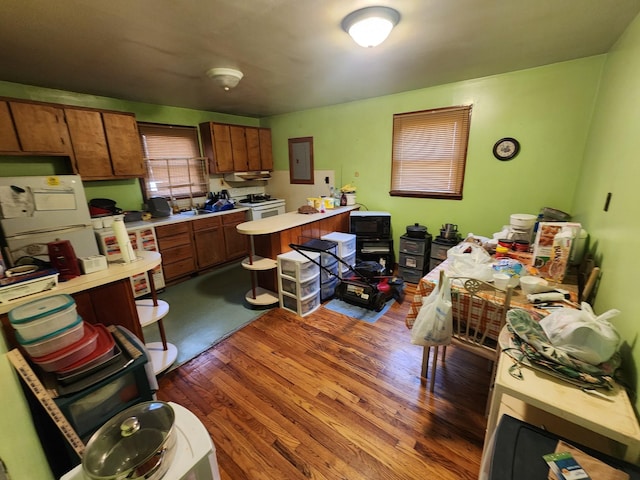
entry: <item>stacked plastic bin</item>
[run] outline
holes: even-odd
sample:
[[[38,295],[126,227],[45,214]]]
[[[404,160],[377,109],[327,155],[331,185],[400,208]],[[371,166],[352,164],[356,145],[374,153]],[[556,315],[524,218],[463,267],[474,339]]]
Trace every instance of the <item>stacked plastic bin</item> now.
[[[337,246],[337,256],[345,263],[340,263],[339,268],[339,274],[340,278],[343,278],[349,274],[349,266],[353,267],[355,265],[356,253],[356,235],[347,233],[337,232],[332,232],[321,237],[321,239],[336,242]]]
[[[320,300],[324,301],[333,297],[335,292],[335,289],[339,280],[340,270],[337,251],[337,243],[333,241],[321,239],[313,239],[304,243],[302,247],[308,247],[320,252],[320,263],[322,267],[320,270],[320,285],[321,291]]]
[[[42,298],[19,306],[11,310],[8,315],[11,324],[15,331],[16,340],[33,362],[46,372],[64,372],[83,367],[89,360],[93,360],[98,344],[98,338],[107,336],[106,340],[100,342],[101,346],[110,343],[113,350],[113,340],[110,334],[103,325],[92,325],[83,321],[77,312],[75,301],[68,295],[62,294]]]
[[[302,316],[308,315],[320,305],[320,269],[318,265],[320,254],[313,252],[305,252],[305,256],[295,251],[279,254],[277,258],[280,306]]]

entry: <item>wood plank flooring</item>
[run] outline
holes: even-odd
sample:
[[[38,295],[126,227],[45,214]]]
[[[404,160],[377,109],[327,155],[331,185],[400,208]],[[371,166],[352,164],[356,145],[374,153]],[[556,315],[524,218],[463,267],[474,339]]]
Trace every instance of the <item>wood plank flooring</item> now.
[[[279,308],[272,309],[250,324],[186,364],[160,378],[159,399],[179,403],[197,415],[207,428],[215,444],[222,480],[327,479],[386,479],[477,479],[486,422],[484,415],[490,373],[484,360],[452,347],[448,349],[445,367],[439,368],[435,392],[431,394],[420,377],[421,347],[411,345],[404,319],[415,288],[409,284],[404,304],[395,303],[381,319],[371,325],[322,308],[304,319]]]

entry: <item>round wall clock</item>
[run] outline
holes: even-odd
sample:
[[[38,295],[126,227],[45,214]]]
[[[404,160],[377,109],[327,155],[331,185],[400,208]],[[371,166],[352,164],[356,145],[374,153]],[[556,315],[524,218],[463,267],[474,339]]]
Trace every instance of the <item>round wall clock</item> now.
[[[515,139],[510,137],[506,137],[501,139],[494,145],[493,149],[493,153],[495,157],[499,160],[504,161],[510,160],[516,156],[519,152],[520,148],[520,143]]]

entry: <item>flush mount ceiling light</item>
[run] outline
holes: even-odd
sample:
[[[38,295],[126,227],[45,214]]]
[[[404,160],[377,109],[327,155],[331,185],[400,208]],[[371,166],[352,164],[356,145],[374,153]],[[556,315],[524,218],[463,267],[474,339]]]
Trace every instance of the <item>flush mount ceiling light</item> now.
[[[398,22],[400,18],[399,12],[392,8],[379,6],[373,6],[356,10],[345,17],[342,22],[342,27],[354,40],[359,45],[365,47],[374,47],[382,43],[388,36],[393,28]]]
[[[228,91],[233,88],[237,86],[239,82],[243,77],[243,73],[238,70],[230,68],[212,68],[206,73],[210,78],[226,91]]]

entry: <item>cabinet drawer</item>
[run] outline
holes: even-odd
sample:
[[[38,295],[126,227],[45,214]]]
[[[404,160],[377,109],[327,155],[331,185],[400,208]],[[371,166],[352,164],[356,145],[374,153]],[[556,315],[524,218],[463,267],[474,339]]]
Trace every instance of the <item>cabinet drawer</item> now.
[[[401,236],[400,241],[399,250],[403,253],[423,255],[426,253],[427,241],[426,239],[417,239]]]
[[[425,257],[421,255],[411,255],[400,252],[399,266],[404,267],[415,269],[421,271],[423,270]]]
[[[189,222],[185,222],[177,223],[169,225],[164,225],[155,227],[156,233],[157,238],[159,239],[174,236],[181,234],[188,234],[190,231]]]
[[[194,231],[199,231],[211,229],[221,226],[222,222],[220,216],[212,216],[193,221],[193,227]]]
[[[186,234],[177,235],[158,239],[158,243],[161,253],[163,256],[167,253],[166,250],[177,247],[184,246],[191,247],[190,235]]]
[[[243,212],[236,212],[228,214],[222,216],[222,222],[226,225],[238,223],[242,223],[246,221],[246,214],[243,210]]]
[[[162,261],[163,265],[174,263],[181,260],[189,258],[193,259],[193,252],[191,244],[186,245],[180,245],[172,248],[166,249],[161,249]]]
[[[167,281],[183,276],[191,274],[195,271],[195,262],[193,257],[188,257],[169,264],[163,264],[163,270]]]

